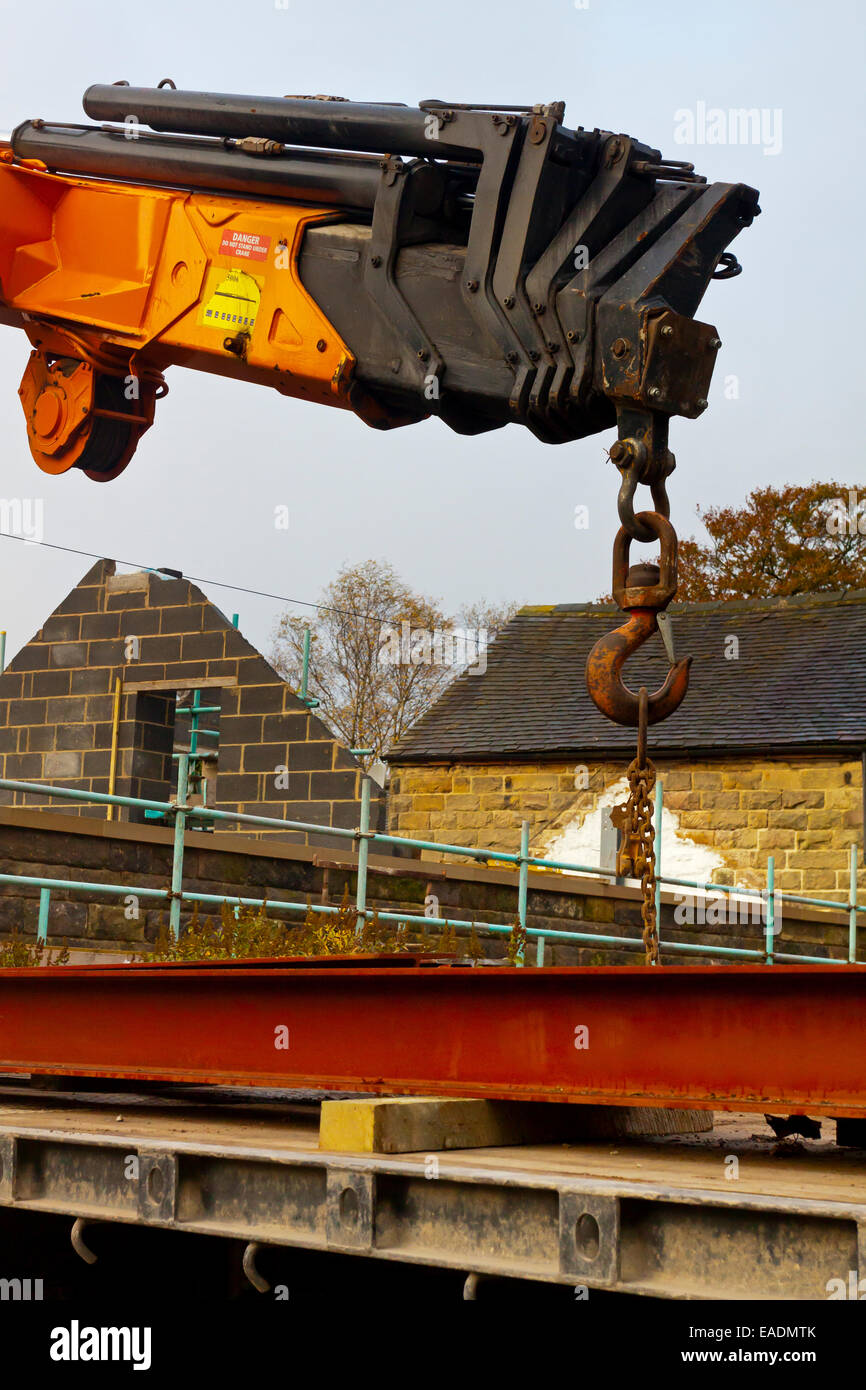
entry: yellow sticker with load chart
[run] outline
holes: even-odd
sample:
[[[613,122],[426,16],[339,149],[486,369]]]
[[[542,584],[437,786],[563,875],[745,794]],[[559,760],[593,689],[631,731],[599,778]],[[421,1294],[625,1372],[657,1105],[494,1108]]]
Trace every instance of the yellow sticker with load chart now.
[[[211,326],[222,331],[241,332],[252,332],[260,302],[263,282],[244,270],[212,268],[209,272],[197,322],[203,326]]]

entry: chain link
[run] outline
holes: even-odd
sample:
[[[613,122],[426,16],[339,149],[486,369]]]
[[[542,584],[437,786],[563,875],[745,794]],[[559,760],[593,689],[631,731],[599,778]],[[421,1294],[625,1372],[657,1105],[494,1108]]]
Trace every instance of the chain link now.
[[[648,758],[641,767],[636,758],[630,766],[627,774],[631,793],[630,797],[636,835],[635,876],[640,878],[643,897],[641,911],[646,965],[660,965],[658,929],[655,900],[656,882],[653,819],[654,805],[651,793],[655,785],[655,767]]]
[[[626,770],[630,796],[626,802],[611,808],[611,822],[623,833],[616,866],[618,876],[640,879],[642,894],[641,916],[643,925],[642,937],[645,950],[645,963],[649,966],[661,965],[656,908],[656,864],[653,819],[656,770],[646,751],[647,712],[648,703],[646,687],[640,689],[640,717],[637,755]]]

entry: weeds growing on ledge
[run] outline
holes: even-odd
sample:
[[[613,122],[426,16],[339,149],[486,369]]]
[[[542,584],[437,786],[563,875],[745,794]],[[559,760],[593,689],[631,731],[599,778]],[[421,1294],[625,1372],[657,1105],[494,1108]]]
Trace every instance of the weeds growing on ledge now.
[[[525,956],[527,937],[526,929],[518,921],[514,923],[506,944],[506,958],[510,966],[516,966],[522,962]]]
[[[65,965],[69,963],[69,950],[64,946],[52,949],[43,942],[28,940],[14,927],[7,942],[0,942],[0,968],[13,967],[35,967],[43,965]]]
[[[283,918],[268,918],[266,903],[257,908],[241,907],[237,911],[225,901],[221,906],[219,917],[201,918],[196,903],[190,920],[177,941],[172,938],[167,923],[163,924],[153,950],[136,958],[145,961],[222,959],[373,954],[388,954],[412,951],[454,952],[457,948],[454,929],[446,926],[438,939],[410,939],[408,923],[383,923],[375,910],[364,922],[360,931],[356,931],[357,909],[350,903],[347,888],[337,913],[317,913],[309,903],[304,919],[299,925],[287,924]],[[470,939],[470,954],[481,953],[474,931]]]

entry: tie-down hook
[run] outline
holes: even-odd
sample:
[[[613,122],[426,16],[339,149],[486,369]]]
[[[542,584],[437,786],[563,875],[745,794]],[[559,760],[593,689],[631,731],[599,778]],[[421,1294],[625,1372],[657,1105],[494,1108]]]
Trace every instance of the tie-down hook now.
[[[645,564],[628,567],[628,555],[632,538],[622,526],[613,545],[613,593],[615,601],[630,616],[622,625],[597,641],[586,660],[586,680],[589,693],[597,708],[612,721],[631,727],[639,726],[640,697],[625,685],[622,678],[622,668],[627,659],[658,630],[657,614],[673,599],[677,585],[677,536],[669,521],[657,512],[641,512],[635,519],[658,538],[661,547],[660,566]],[[647,724],[654,724],[666,718],[678,708],[688,689],[691,656],[672,665],[663,686],[647,697]]]

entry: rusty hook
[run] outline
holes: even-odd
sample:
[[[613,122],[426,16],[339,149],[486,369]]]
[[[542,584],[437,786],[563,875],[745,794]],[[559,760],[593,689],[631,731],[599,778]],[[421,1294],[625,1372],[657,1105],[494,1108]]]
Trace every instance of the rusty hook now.
[[[598,640],[587,658],[586,677],[589,693],[598,709],[611,720],[623,725],[637,727],[639,722],[639,697],[624,684],[621,672],[625,661],[658,630],[655,611],[648,608],[634,608],[625,624]],[[676,710],[684,698],[688,688],[691,656],[672,665],[663,686],[648,696],[647,723],[653,724],[665,719]]]
[[[672,525],[658,512],[641,512],[636,519],[659,539],[661,549],[660,566],[649,564],[627,567],[631,538],[624,527],[620,528],[614,544],[613,571],[613,594],[618,604],[629,616],[623,624],[597,641],[590,652],[586,664],[586,680],[589,693],[597,708],[613,722],[632,727],[639,726],[641,698],[623,683],[622,670],[626,660],[658,630],[657,613],[665,608],[677,590],[677,537]],[[687,692],[691,656],[672,665],[663,686],[646,697],[646,723],[653,724],[665,719],[677,709]]]

